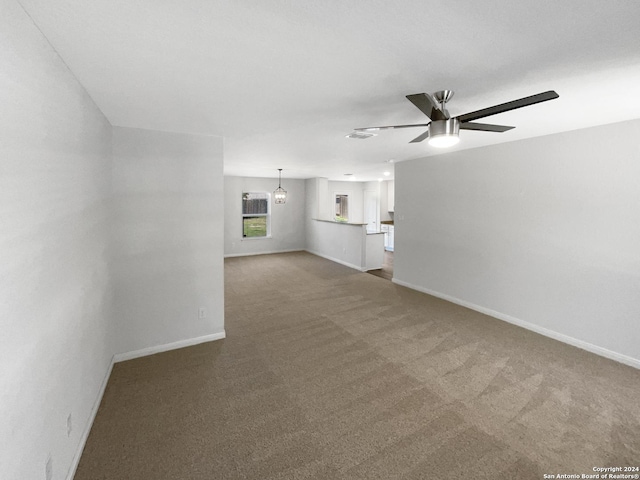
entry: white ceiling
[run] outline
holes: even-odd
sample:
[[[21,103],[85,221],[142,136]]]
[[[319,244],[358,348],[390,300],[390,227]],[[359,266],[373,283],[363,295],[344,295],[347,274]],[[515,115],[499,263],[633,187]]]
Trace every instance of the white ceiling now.
[[[518,128],[502,134],[462,131],[458,150],[640,117],[640,2],[633,0],[490,0],[451,0],[445,3],[421,0],[334,0],[308,1],[262,0],[19,0],[113,125],[168,131],[222,135],[225,139],[225,175],[277,177],[277,168],[283,168],[283,179],[321,176],[336,180],[351,172],[358,181],[381,178],[390,158],[399,161],[443,153],[425,143],[408,144],[422,129],[389,130],[365,141],[344,138],[354,127],[425,122],[426,118],[404,95],[452,88],[457,93],[447,107],[453,116],[554,88],[561,98],[481,120],[487,123],[514,125]]]

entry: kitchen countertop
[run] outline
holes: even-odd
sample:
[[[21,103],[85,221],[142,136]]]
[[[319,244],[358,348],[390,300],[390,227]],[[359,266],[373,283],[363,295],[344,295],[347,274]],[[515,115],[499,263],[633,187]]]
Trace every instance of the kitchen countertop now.
[[[344,222],[339,222],[335,220],[323,219],[314,218],[313,220],[323,222],[333,223],[345,225],[350,225],[363,226],[367,225],[366,223],[362,223]]]

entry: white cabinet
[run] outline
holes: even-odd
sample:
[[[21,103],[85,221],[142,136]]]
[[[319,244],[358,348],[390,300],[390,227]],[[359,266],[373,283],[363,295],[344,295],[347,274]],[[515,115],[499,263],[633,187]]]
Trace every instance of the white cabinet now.
[[[388,204],[388,211],[390,212],[394,212],[395,200],[395,189],[394,182],[395,181],[391,180],[387,182],[388,201],[387,206]]]
[[[380,248],[383,242],[383,234],[379,233],[375,233],[373,234],[366,234],[365,241],[365,261],[364,270],[367,271],[382,268],[384,257],[384,248]]]
[[[383,224],[381,226],[381,230],[384,234],[384,246],[385,250],[390,251],[394,250],[394,225]]]

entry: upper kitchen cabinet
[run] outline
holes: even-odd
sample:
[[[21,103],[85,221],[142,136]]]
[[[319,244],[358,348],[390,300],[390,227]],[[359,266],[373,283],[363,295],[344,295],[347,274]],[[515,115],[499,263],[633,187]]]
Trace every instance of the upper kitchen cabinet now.
[[[391,180],[387,182],[388,201],[387,206],[388,204],[388,211],[390,212],[394,212],[395,200],[395,193],[394,180]]]

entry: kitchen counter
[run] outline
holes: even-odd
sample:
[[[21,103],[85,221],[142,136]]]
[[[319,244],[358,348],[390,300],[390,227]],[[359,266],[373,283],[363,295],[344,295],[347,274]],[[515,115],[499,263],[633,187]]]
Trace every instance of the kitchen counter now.
[[[313,220],[321,222],[325,222],[337,224],[348,225],[352,225],[361,226],[368,225],[365,223],[343,222],[335,221],[337,220],[320,219],[314,218]]]
[[[318,219],[314,220],[309,226],[309,233],[310,243],[307,250],[312,253],[362,271],[381,269],[384,255],[384,235],[380,233],[368,233],[364,223],[357,223],[337,222],[332,220]]]

